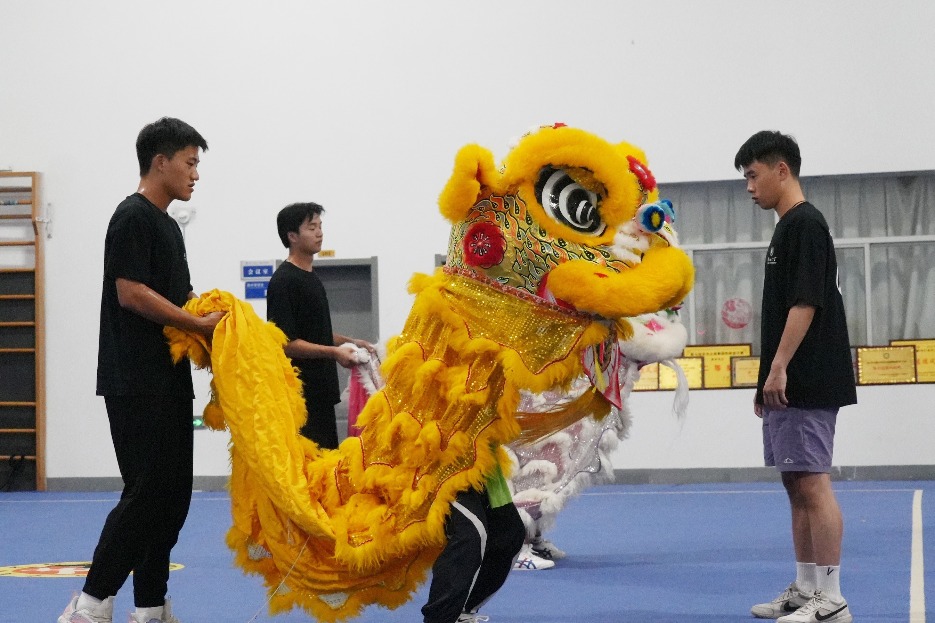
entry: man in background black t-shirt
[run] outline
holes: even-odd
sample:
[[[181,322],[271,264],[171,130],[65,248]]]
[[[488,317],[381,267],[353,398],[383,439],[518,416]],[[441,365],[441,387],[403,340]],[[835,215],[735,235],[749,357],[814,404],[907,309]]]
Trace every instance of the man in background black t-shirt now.
[[[308,416],[299,433],[324,448],[338,448],[338,439],[334,406],[341,400],[336,363],[348,369],[357,363],[356,348],[345,345],[349,343],[375,353],[374,345],[364,340],[344,336],[333,331],[326,291],[313,268],[313,256],[320,251],[323,239],[321,220],[322,206],[311,202],[290,204],[277,214],[277,229],[283,245],[289,249],[288,258],[277,268],[267,288],[267,317],[285,333],[289,341],[285,346],[285,352],[299,370]]]
[[[796,579],[774,600],[753,606],[751,613],[756,617],[778,619],[780,623],[851,623],[852,616],[840,589],[840,562],[843,519],[831,485],[830,474],[837,412],[840,407],[856,403],[856,393],[843,300],[839,290],[836,258],[828,225],[819,211],[806,201],[799,182],[801,159],[798,145],[791,136],[765,130],[749,138],[736,154],[735,167],[742,170],[754,202],[762,208],[775,211],[779,219],[766,254],[761,323],[760,373],[753,411],[762,418],[765,462],[779,470],[791,504],[793,541],[796,558]]]
[[[105,239],[97,379],[97,394],[104,397],[115,451],[124,487],[120,500],[105,522],[81,595],[75,596],[58,619],[59,623],[111,623],[114,597],[132,571],[136,611],[131,614],[131,623],[178,623],[166,598],[169,569],[169,555],[187,516],[192,492],[193,468],[193,390],[190,364],[187,359],[173,365],[163,327],[170,326],[210,337],[223,314],[217,312],[198,318],[180,308],[193,295],[183,237],[178,225],[166,212],[172,200],[189,201],[198,177],[199,150],[207,150],[207,142],[193,127],[177,119],[163,118],[141,129],[136,145],[141,177],[138,190],[119,204],[110,221]]]

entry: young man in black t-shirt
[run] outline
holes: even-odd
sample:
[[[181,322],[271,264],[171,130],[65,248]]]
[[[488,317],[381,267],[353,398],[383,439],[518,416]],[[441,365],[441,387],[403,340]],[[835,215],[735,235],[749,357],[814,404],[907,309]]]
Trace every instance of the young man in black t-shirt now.
[[[182,232],[166,211],[173,200],[189,201],[198,177],[199,150],[207,150],[207,143],[195,129],[178,119],[163,118],[141,129],[136,145],[141,177],[137,192],[120,203],[109,222],[105,243],[96,394],[104,397],[119,469],[125,485],[120,500],[105,522],[82,592],[73,598],[59,618],[59,623],[112,623],[113,599],[132,571],[136,610],[129,619],[135,623],[178,623],[166,598],[170,552],[187,517],[192,491],[193,467],[193,391],[190,365],[187,359],[173,365],[163,329],[166,325],[211,337],[222,313],[196,317],[180,308],[193,295]]]
[[[795,139],[777,132],[762,131],[749,138],[735,155],[735,168],[742,170],[754,202],[765,210],[774,210],[779,218],[766,255],[762,308],[760,373],[753,411],[762,418],[765,463],[779,470],[791,504],[793,541],[797,563],[796,580],[774,600],[753,606],[751,612],[755,617],[777,619],[781,623],[850,623],[853,618],[840,590],[840,559],[843,519],[831,485],[830,474],[836,417],[840,407],[856,403],[856,393],[843,300],[838,287],[837,263],[829,228],[820,212],[806,201],[799,182],[801,156]]]
[[[349,343],[375,353],[375,346],[364,340],[349,337],[333,332],[327,294],[313,267],[314,255],[321,250],[323,235],[321,222],[322,206],[315,203],[296,203],[283,208],[277,216],[277,229],[283,245],[289,249],[288,258],[277,268],[267,288],[267,318],[279,327],[289,339],[284,350],[299,370],[308,416],[299,433],[324,448],[335,449],[338,445],[335,406],[340,400],[336,362],[347,369],[357,364],[356,348],[345,345]]]

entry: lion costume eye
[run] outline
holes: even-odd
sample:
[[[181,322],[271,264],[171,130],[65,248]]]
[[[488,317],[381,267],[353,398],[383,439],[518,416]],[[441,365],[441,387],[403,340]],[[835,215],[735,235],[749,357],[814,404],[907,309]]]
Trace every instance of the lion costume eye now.
[[[586,189],[574,181],[570,175],[563,170],[545,166],[541,171],[535,189],[537,198],[548,215],[560,223],[576,231],[593,235],[601,235],[607,226],[600,217],[599,208],[600,195]]]

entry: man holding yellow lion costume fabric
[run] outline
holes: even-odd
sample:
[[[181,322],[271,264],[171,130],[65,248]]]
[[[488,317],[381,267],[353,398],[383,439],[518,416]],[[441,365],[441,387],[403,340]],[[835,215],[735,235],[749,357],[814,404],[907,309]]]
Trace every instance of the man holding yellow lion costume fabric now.
[[[459,493],[497,490],[510,463],[502,445],[521,437],[535,441],[589,414],[599,418],[621,402],[618,343],[632,330],[622,319],[676,307],[692,288],[693,270],[689,257],[677,247],[671,203],[661,201],[643,152],[628,143],[613,144],[584,131],[558,124],[527,133],[496,168],[491,152],[475,144],[462,147],[438,202],[442,213],[452,224],[446,266],[432,275],[414,275],[409,287],[416,299],[402,332],[390,341],[382,372],[387,384],[369,399],[356,421],[362,434],[346,439],[337,450],[325,451],[295,434],[306,416],[299,385],[282,350],[283,334],[229,294],[214,291],[186,306],[194,314],[217,309],[230,312],[217,327],[210,350],[200,337],[168,330],[174,352],[213,369],[213,400],[204,413],[210,426],[231,430],[233,526],[227,537],[241,567],[265,576],[274,613],[299,605],[322,621],[347,619],[371,603],[393,608],[406,602],[447,544],[445,527]],[[565,387],[584,373],[592,382],[590,389],[559,410],[516,417],[521,390],[536,392]],[[446,619],[424,612],[427,621],[442,623],[476,620],[470,585],[457,612],[445,607]]]

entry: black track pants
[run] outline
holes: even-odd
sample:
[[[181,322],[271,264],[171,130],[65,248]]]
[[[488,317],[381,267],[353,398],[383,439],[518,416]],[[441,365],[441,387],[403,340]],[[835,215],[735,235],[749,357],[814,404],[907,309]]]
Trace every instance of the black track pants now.
[[[525,539],[525,527],[514,505],[510,504],[491,509],[486,492],[469,490],[460,493],[453,503],[445,528],[448,543],[434,564],[428,600],[422,611],[425,623],[454,623],[463,612],[473,612],[491,597],[504,583],[512,567],[513,562]]]

